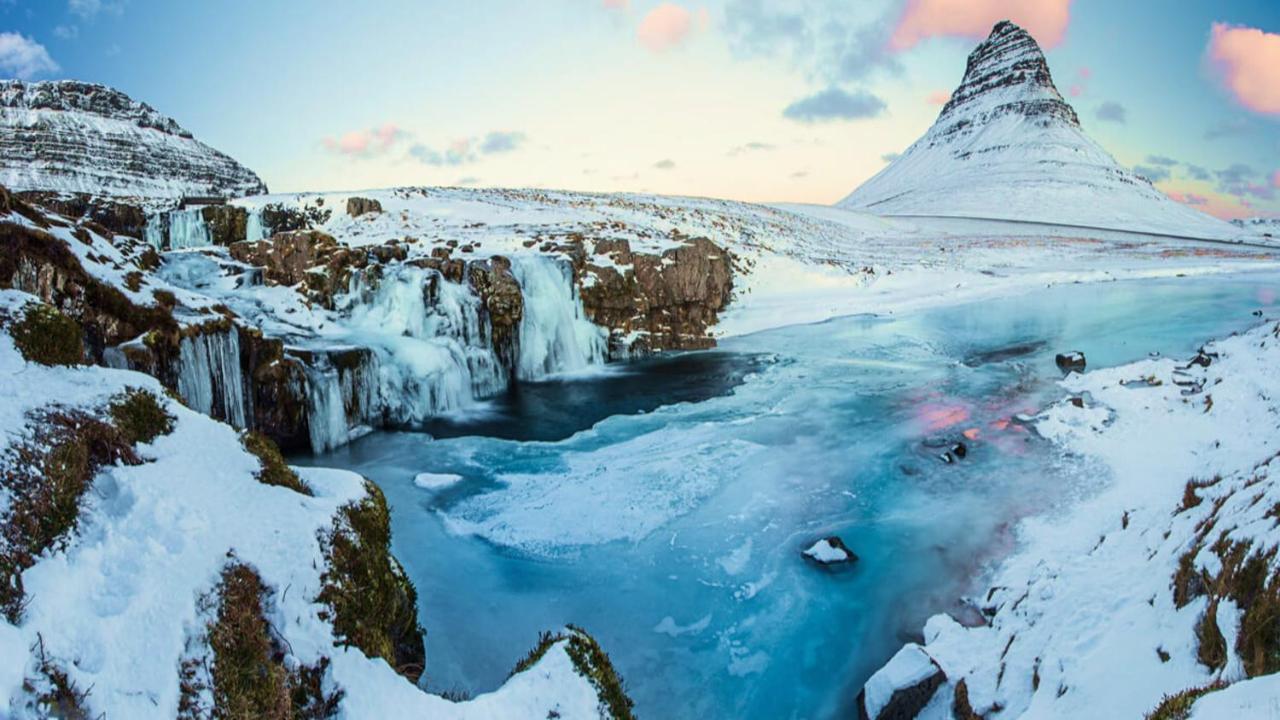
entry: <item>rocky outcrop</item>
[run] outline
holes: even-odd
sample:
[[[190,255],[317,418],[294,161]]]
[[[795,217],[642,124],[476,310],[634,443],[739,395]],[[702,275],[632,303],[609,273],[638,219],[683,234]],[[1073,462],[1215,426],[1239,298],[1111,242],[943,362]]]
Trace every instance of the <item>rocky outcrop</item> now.
[[[271,203],[262,207],[260,211],[261,222],[268,236],[284,232],[312,229],[323,224],[329,220],[332,214],[331,210],[319,204],[311,204],[300,207],[293,207],[278,203]]]
[[[228,205],[210,205],[202,208],[200,212],[207,227],[212,244],[219,246],[229,246],[236,242],[245,240],[247,236],[247,228],[248,212],[245,208]]]
[[[146,212],[138,205],[108,198],[104,198],[82,193],[26,192],[17,195],[24,200],[75,221],[89,221],[113,234],[119,234],[137,238],[144,237],[147,221]]]
[[[74,81],[27,82],[10,80],[0,82],[0,182],[14,190],[53,191],[112,197],[179,198],[185,196],[211,196],[232,197],[266,193],[266,186],[255,174],[226,155],[202,143],[172,119],[114,89],[100,85]]]
[[[732,297],[732,271],[730,254],[707,238],[683,238],[683,243],[658,255],[633,252],[627,240],[597,240],[591,244],[591,255],[582,252],[583,240],[570,250],[578,272],[584,310],[592,321],[611,330],[611,354],[617,357],[667,350],[687,350],[713,348],[716,341],[707,333]],[[601,256],[608,258],[608,263],[594,259]]]
[[[343,245],[326,233],[314,230],[300,230],[277,234],[264,241],[242,241],[231,244],[230,253],[236,260],[264,268],[265,279],[270,284],[297,286],[314,302],[332,309],[335,297],[349,289],[352,273],[370,267],[370,262],[383,263],[405,259],[407,251],[403,245],[393,242],[369,248],[353,248]]]
[[[360,197],[350,197],[347,202],[346,210],[348,214],[353,217],[357,217],[371,213],[382,213],[382,208],[381,204],[378,200]]]
[[[524,314],[524,299],[520,285],[511,272],[511,262],[502,256],[495,256],[490,260],[467,263],[467,278],[470,285],[483,301],[489,322],[493,347],[506,368],[514,367],[518,353],[520,324]]]

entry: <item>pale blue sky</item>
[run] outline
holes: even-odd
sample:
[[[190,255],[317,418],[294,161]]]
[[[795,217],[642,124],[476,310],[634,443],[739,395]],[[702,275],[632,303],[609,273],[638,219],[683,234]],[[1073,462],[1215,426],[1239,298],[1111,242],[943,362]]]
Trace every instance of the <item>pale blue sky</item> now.
[[[74,78],[113,85],[171,115],[202,139],[254,168],[275,191],[416,184],[528,185],[577,189],[632,190],[767,200],[834,202],[884,165],[882,156],[901,150],[930,125],[939,108],[926,98],[955,87],[974,39],[935,36],[901,52],[884,49],[907,0],[719,0],[673,3],[688,14],[688,32],[667,29],[672,46],[656,50],[645,44],[644,21],[661,3],[648,0],[576,0],[429,2],[402,0],[346,1],[0,0],[0,29],[43,47],[53,65],[24,66],[0,52],[0,74]],[[1165,190],[1205,198],[1219,214],[1279,213],[1280,116],[1248,110],[1225,89],[1205,58],[1213,22],[1224,22],[1280,34],[1280,4],[1270,0],[1125,0],[1025,0],[1070,8],[1064,39],[1047,53],[1059,87],[1076,107],[1087,130],[1127,166],[1143,166]],[[1124,122],[1098,118],[1104,102],[1123,109]],[[814,119],[813,107],[837,116]],[[1002,0],[978,0],[977,6],[1000,5]]]

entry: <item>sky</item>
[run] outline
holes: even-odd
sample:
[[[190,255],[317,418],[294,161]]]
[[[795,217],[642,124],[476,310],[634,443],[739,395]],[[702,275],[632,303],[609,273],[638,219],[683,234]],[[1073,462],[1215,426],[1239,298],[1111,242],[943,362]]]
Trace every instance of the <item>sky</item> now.
[[[274,192],[359,189],[403,185],[512,186],[710,196],[756,201],[837,202],[927,130],[963,74],[966,56],[1000,18],[1022,23],[1044,47],[1058,88],[1077,110],[1086,131],[1122,163],[1147,177],[1171,197],[1222,217],[1280,216],[1280,3],[1275,0],[685,0],[453,0],[276,0],[0,0],[0,76],[30,80],[71,78],[111,85],[173,117],[202,140],[256,170]]]

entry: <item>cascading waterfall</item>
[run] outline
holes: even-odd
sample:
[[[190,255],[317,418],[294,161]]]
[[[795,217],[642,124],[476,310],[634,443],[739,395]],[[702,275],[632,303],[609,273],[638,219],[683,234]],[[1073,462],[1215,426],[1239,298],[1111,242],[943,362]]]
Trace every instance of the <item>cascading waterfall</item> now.
[[[166,215],[161,212],[148,213],[144,234],[144,240],[150,245],[157,250],[164,250],[166,233],[165,231]]]
[[[581,370],[590,365],[604,363],[607,350],[607,332],[587,319],[568,265],[545,257],[535,256],[513,258],[512,270],[521,287],[524,298],[524,313],[520,328],[520,350],[516,373],[519,380],[537,380],[554,374]]]
[[[374,425],[413,426],[505,391],[513,379],[531,381],[605,362],[608,333],[587,320],[568,265],[545,257],[513,258],[512,271],[521,287],[524,303],[515,367],[507,367],[497,354],[483,301],[467,283],[449,282],[436,270],[408,265],[389,266],[376,281],[356,273],[348,293],[338,300],[338,310],[346,315],[352,349],[306,350],[310,433],[313,451],[320,452],[345,444]]]
[[[262,212],[261,208],[249,208],[246,223],[246,241],[252,241],[265,240],[268,236],[268,232],[262,221]]]
[[[202,332],[182,339],[179,346],[178,373],[178,392],[188,406],[195,410],[221,419],[238,428],[246,428],[248,412],[244,390],[244,381],[241,370],[238,334],[234,328],[228,331]]]
[[[172,250],[205,247],[212,244],[212,239],[201,208],[188,209],[171,211],[168,215],[168,241],[167,248]]]

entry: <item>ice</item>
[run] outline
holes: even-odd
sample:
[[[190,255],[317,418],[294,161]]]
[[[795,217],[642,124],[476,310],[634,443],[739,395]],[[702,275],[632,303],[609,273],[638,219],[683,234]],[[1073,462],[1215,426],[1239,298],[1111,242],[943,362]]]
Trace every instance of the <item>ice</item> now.
[[[804,551],[805,555],[819,562],[826,564],[841,562],[849,560],[847,552],[831,544],[828,540],[824,539],[818,541]]]
[[[168,227],[168,239],[167,248],[174,250],[197,248],[210,246],[213,242],[202,212],[202,208],[175,210],[168,213],[167,223]]]
[[[463,480],[461,475],[449,473],[433,473],[426,472],[417,474],[414,478],[414,483],[417,487],[427,490],[435,491],[447,488],[452,486]]]
[[[512,270],[521,286],[525,299],[525,309],[520,328],[520,352],[517,376],[525,380],[539,379],[549,375],[580,370],[590,365],[603,362],[607,348],[607,334],[602,328],[587,320],[572,280],[572,270],[564,263],[542,257],[521,257],[513,259]]]
[[[240,362],[240,351],[237,331],[233,328],[229,330],[201,331],[182,339],[179,346],[178,373],[178,392],[189,407],[205,414],[222,419],[237,428],[246,428],[248,411]]]

